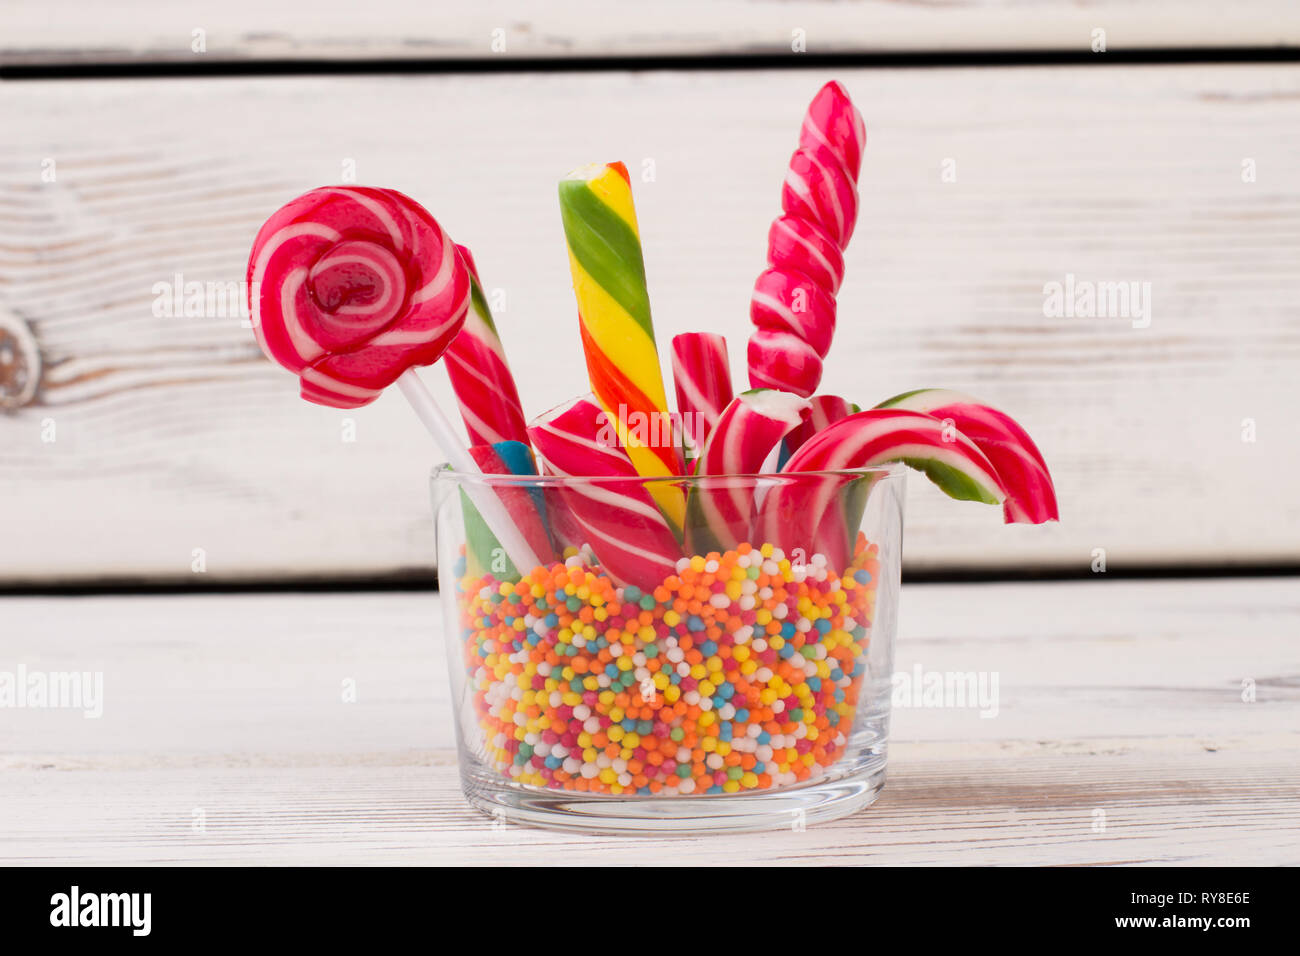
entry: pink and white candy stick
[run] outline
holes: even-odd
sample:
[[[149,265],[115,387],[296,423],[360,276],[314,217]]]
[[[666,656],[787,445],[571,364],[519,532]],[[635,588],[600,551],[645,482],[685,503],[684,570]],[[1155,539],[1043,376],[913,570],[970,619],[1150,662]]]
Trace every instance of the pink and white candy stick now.
[[[974,443],[951,426],[926,414],[892,409],[874,409],[843,417],[808,440],[790,459],[781,471],[795,479],[789,484],[772,489],[762,503],[757,540],[772,542],[788,550],[800,546],[810,555],[815,550],[826,551],[825,540],[818,531],[840,503],[845,485],[855,480],[849,477],[812,475],[800,477],[800,473],[863,469],[901,460],[922,471],[950,497],[999,505],[1007,496],[993,465]],[[834,562],[844,560],[845,555],[827,555]]]
[[[446,232],[421,205],[395,190],[351,186],[320,187],[293,200],[272,215],[260,229],[251,250],[247,274],[251,315],[257,340],[269,358],[300,377],[302,398],[337,408],[355,408],[370,403],[395,380],[456,471],[471,475],[482,473],[413,369],[436,362],[463,325],[470,298],[470,275]],[[494,496],[481,486],[467,492],[517,568],[533,568],[537,557]]]
[[[444,359],[471,445],[489,445],[504,441],[527,442],[526,424],[516,384],[506,359],[503,346],[483,291],[476,266],[470,250],[463,246],[457,246],[471,278],[470,307],[462,328],[447,348]]]
[[[747,353],[751,386],[786,390],[808,398],[820,382],[824,359],[832,339],[836,320],[836,295],[844,274],[843,252],[853,232],[858,210],[857,181],[865,140],[865,125],[841,84],[833,82],[822,87],[807,110],[801,131],[799,148],[792,157],[782,193],[783,215],[775,221],[769,233],[768,269],[758,277],[751,302],[751,320],[757,329],[750,338]]]
[[[697,450],[703,446],[723,410],[733,397],[726,342],[723,336],[712,333],[691,332],[677,335],[672,339],[673,374],[678,407],[688,445]]]
[[[746,476],[759,473],[769,453],[791,429],[799,425],[809,406],[807,401],[792,393],[769,390],[751,390],[738,395],[728,404],[701,452],[696,471],[697,476],[717,476],[714,480],[692,487],[687,503],[686,537],[689,549],[696,554],[727,550],[750,538],[751,524],[755,509],[753,480],[725,476]]]
[[[618,446],[613,424],[591,394],[544,415],[527,430],[544,461],[548,474],[590,479],[566,485],[559,495],[577,521],[605,571],[618,582],[652,589],[674,572],[682,548],[626,452]]]
[[[876,407],[903,409],[925,413],[942,421],[951,421],[957,429],[983,451],[995,468],[1007,492],[1003,513],[1007,523],[1040,523],[1059,519],[1059,511],[1052,479],[1044,458],[1026,431],[1008,415],[960,392],[930,388],[900,394]]]
[[[849,415],[861,411],[859,407],[838,396],[828,395],[818,395],[809,399],[809,407],[800,424],[790,431],[783,440],[787,459],[814,435],[835,422]]]

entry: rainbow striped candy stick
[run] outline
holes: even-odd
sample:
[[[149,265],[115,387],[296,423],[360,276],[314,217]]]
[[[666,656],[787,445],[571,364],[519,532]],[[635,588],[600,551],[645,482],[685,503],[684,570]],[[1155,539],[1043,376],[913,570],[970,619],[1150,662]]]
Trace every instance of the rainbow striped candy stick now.
[[[799,481],[799,473],[861,469],[899,461],[923,472],[950,497],[1000,505],[1007,496],[993,465],[975,444],[951,426],[926,414],[894,409],[871,409],[842,418],[814,436],[794,454],[780,473],[796,477],[790,484],[772,489],[763,501],[759,522],[759,540],[770,541],[789,551],[800,546],[809,554],[819,551],[827,553],[828,543],[820,532],[829,516],[841,508],[845,485],[856,480],[849,476],[809,476]],[[847,556],[828,554],[828,558],[842,561]]]
[[[1053,482],[1044,458],[1026,431],[1008,415],[960,392],[930,388],[903,393],[881,403],[877,408],[894,408],[922,412],[942,421],[951,421],[958,430],[980,448],[993,464],[1007,492],[1003,515],[1007,523],[1041,523],[1060,518]]]
[[[589,481],[567,483],[559,492],[559,498],[583,532],[583,536],[607,573],[621,584],[635,584],[649,591],[674,572],[682,551],[676,537],[626,453],[619,447],[604,411],[594,402],[594,396],[585,396],[542,416],[528,429],[550,475],[585,478]]]
[[[694,449],[697,456],[726,406],[734,398],[725,337],[714,333],[692,332],[676,335],[672,341],[672,364],[678,411],[683,420],[683,435],[689,449]]]
[[[444,353],[444,360],[472,446],[491,445],[504,441],[527,442],[526,424],[516,384],[507,362],[502,344],[482,289],[477,268],[469,248],[457,245],[457,249],[470,275],[470,308],[461,330]]]
[[[791,429],[799,425],[810,404],[804,399],[791,393],[761,389],[742,392],[727,405],[701,451],[696,470],[697,476],[748,476],[758,473],[768,455]],[[755,508],[753,479],[716,478],[693,488],[688,497],[686,535],[688,550],[695,554],[705,554],[711,551],[725,552],[750,539],[751,523]]]
[[[610,418],[638,474],[647,477],[675,476],[684,471],[679,442],[672,426],[651,318],[642,253],[628,173],[623,163],[581,167],[559,183],[559,197],[590,382],[598,402]],[[654,499],[671,523],[680,528],[684,517],[684,498],[680,489],[666,484],[653,490]]]

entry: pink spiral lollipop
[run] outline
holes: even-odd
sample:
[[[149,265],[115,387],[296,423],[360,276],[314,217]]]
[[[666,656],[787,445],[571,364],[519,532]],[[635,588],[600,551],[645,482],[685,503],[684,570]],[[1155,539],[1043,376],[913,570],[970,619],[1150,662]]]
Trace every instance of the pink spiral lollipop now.
[[[252,319],[259,345],[272,360],[301,377],[301,395],[309,401],[340,408],[355,408],[369,403],[409,368],[436,362],[462,326],[469,302],[470,276],[446,233],[422,206],[395,190],[350,186],[316,188],[282,207],[261,228],[252,247],[247,274]]]
[[[269,218],[254,240],[248,267],[250,310],[258,342],[271,359],[300,377],[302,398],[337,408],[358,408],[376,399],[385,387],[395,382],[456,471],[464,475],[481,475],[481,469],[456,435],[454,429],[413,368],[436,363],[464,323],[471,289],[470,273],[447,234],[422,206],[395,190],[352,186],[320,187],[288,203]],[[517,569],[529,569],[540,563],[529,542],[488,488],[471,484],[466,493]]]
[[[821,89],[806,112],[800,136],[800,146],[791,159],[782,193],[783,215],[775,221],[769,233],[768,269],[759,276],[751,301],[751,320],[757,329],[750,338],[747,354],[752,387],[791,391],[806,398],[812,395],[821,379],[824,359],[832,339],[836,320],[835,296],[844,273],[843,252],[853,232],[858,210],[857,181],[866,133],[861,117],[841,85],[832,81]]]
[[[527,430],[544,460],[547,472],[558,476],[591,476],[591,480],[566,486],[560,494],[606,572],[618,582],[652,589],[673,573],[682,549],[627,453],[618,445],[614,426],[591,394],[545,415]]]
[[[701,448],[733,395],[725,337],[712,333],[691,332],[675,336],[672,341],[674,384],[685,435],[693,448]]]
[[[503,346],[481,286],[477,269],[469,249],[458,245],[457,249],[469,271],[471,280],[470,308],[462,328],[447,348],[444,361],[472,445],[489,445],[504,441],[527,442],[526,424],[516,384],[506,359]]]

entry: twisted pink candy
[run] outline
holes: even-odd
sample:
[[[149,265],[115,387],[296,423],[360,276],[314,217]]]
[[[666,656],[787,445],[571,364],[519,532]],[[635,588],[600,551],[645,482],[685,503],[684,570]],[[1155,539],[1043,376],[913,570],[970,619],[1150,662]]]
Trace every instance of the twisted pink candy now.
[[[317,188],[282,207],[262,226],[252,247],[247,274],[252,318],[258,342],[270,359],[300,376],[302,398],[324,405],[348,409],[370,403],[408,368],[435,363],[462,326],[469,302],[470,276],[447,234],[423,207],[395,190],[347,186]]]
[[[757,329],[750,338],[747,354],[752,387],[790,391],[804,397],[811,396],[822,379],[822,364],[835,330],[837,292],[844,273],[843,251],[853,232],[858,210],[857,183],[866,131],[861,117],[841,85],[832,81],[821,89],[808,108],[801,129],[800,146],[791,158],[782,193],[783,214],[769,230],[768,269],[758,277],[751,301],[751,320]]]

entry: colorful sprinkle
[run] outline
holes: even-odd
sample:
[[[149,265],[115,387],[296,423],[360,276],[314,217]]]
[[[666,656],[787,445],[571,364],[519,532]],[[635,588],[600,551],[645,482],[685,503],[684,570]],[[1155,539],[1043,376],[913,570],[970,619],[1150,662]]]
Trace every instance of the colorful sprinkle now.
[[[467,670],[483,734],[483,758],[506,777],[525,785],[596,793],[673,795],[734,792],[786,786],[821,776],[844,752],[866,670],[864,660],[874,608],[877,548],[860,535],[852,562],[838,575],[816,554],[803,566],[792,566],[780,549],[743,543],[733,550],[681,559],[676,573],[650,592],[616,586],[597,566],[581,560],[536,567],[518,582],[501,582],[492,576],[459,578],[459,599]]]

